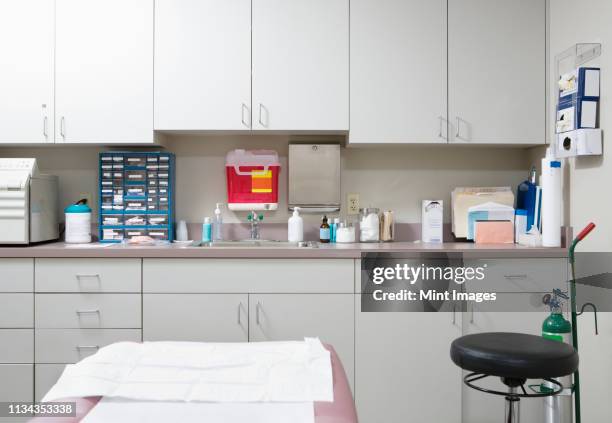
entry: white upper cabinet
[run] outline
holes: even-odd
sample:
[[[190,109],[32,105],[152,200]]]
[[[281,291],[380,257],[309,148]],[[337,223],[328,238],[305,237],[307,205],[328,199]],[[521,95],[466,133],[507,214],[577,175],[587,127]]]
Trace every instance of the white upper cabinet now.
[[[149,143],[153,141],[153,39],[154,9],[153,0],[56,0],[56,112],[56,142],[77,143]]]
[[[251,0],[155,0],[155,102],[154,126],[156,130],[249,130],[251,118]]]
[[[447,143],[447,117],[446,0],[351,0],[350,21],[351,52],[350,93],[350,143]]]
[[[252,0],[252,86],[253,130],[316,131],[347,131],[349,126],[349,0]]]
[[[546,0],[452,0],[448,2],[449,47],[448,51],[450,139],[453,143],[541,144],[545,143],[546,29]]]
[[[53,25],[54,13],[53,2],[48,0],[5,0],[0,3],[0,143],[38,143],[53,142]]]

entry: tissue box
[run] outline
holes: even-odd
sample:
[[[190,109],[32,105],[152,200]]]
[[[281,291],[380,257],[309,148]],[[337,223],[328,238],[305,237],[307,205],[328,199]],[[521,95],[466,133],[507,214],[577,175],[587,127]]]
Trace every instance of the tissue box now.
[[[510,221],[477,221],[475,224],[475,243],[480,244],[510,244],[514,243],[514,224]]]
[[[598,99],[576,98],[570,97],[568,100],[558,104],[557,108],[556,133],[562,133],[584,128],[597,128]]]
[[[562,75],[559,82],[559,95],[558,102],[561,103],[574,100],[571,99],[584,98],[599,99],[600,95],[600,68],[586,67],[580,67],[569,73]]]

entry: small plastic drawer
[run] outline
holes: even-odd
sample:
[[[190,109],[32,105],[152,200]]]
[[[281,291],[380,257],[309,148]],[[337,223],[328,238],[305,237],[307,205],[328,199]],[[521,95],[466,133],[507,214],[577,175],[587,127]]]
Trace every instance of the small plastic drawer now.
[[[100,158],[100,160],[103,164],[108,163],[112,163],[113,159],[113,157],[109,155],[101,155]]]
[[[146,160],[147,164],[147,165],[152,164],[157,164],[158,162],[158,157],[156,156],[147,156]]]
[[[151,187],[157,187],[158,185],[158,181],[155,179],[149,179],[147,182],[148,186]]]
[[[162,204],[168,204],[169,202],[169,197],[166,195],[159,195],[158,198],[159,203]]]
[[[103,215],[102,214],[101,221],[103,226],[116,226],[123,225],[124,220],[123,215],[121,215],[117,214],[117,215],[110,214],[106,215],[107,214]]]
[[[113,170],[118,170],[122,171],[124,168],[124,164],[122,163],[114,163],[113,166]]]
[[[115,156],[112,156],[112,161],[114,165],[119,164],[124,164],[124,157],[119,155]]]
[[[124,195],[124,191],[123,186],[116,186],[112,188],[112,192],[114,196],[122,196]]]
[[[119,188],[123,188],[123,180],[122,178],[120,179],[113,179],[112,182],[113,187]]]
[[[103,162],[101,165],[102,172],[103,171],[112,171],[113,167],[112,163],[111,162],[105,163]]]
[[[164,228],[161,228],[157,229],[148,229],[147,234],[148,232],[148,236],[154,239],[161,240],[168,240],[168,229]]]
[[[149,170],[148,168],[147,173],[147,177],[150,181],[152,179],[157,179],[158,175],[158,171],[156,170]]]
[[[155,226],[163,226],[168,225],[168,215],[166,214],[149,214],[148,217],[148,225]]]
[[[143,200],[126,200],[125,203],[125,210],[128,211],[142,211],[146,210],[146,202]]]
[[[160,155],[159,158],[159,163],[161,164],[165,163],[169,163],[170,161],[170,156],[166,155]]]
[[[145,195],[145,186],[143,185],[130,185],[126,187],[126,195],[140,197]]]
[[[162,180],[163,179],[167,179],[169,178],[169,174],[168,170],[162,170],[160,169],[157,173],[157,175],[158,179]],[[161,168],[161,165],[160,166]]]
[[[126,239],[130,239],[134,237],[145,236],[147,235],[147,230],[145,229],[139,229],[133,228],[135,229],[126,229],[125,232],[125,237]]]
[[[158,189],[155,187],[148,187],[147,192],[148,196],[156,196],[158,193]]]
[[[102,187],[112,187],[113,185],[113,180],[109,179],[110,180],[102,180],[101,183]]]
[[[103,197],[106,196],[112,196],[114,192],[112,186],[102,186],[101,190],[101,194]]]
[[[125,178],[127,181],[136,182],[144,182],[146,178],[146,171],[144,170],[128,170],[126,171],[125,172]]]
[[[125,165],[128,166],[139,166],[144,167],[146,163],[146,160],[144,156],[127,156],[125,159]]]
[[[113,174],[112,170],[103,170],[101,173],[101,178],[104,179],[113,179]]]
[[[146,219],[146,215],[142,214],[125,214],[124,217],[124,225],[127,226],[145,226],[147,221]]]
[[[163,187],[159,187],[161,188],[158,188],[158,194],[159,196],[163,196],[167,197],[168,195],[168,188]]]
[[[122,229],[115,229],[103,228],[102,231],[102,240],[105,241],[119,241],[123,240],[124,236],[124,230]]]
[[[167,179],[159,179],[158,181],[158,185],[159,187],[163,187],[167,188],[169,185],[169,183]]]
[[[101,203],[103,206],[107,205],[112,207],[114,198],[112,194],[105,195],[103,194],[101,199]]]

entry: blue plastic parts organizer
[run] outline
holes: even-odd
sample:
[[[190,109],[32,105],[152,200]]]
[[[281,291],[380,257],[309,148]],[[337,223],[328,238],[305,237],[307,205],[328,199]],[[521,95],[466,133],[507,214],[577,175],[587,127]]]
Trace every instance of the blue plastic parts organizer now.
[[[99,154],[99,241],[116,243],[137,236],[149,236],[156,239],[172,241],[174,237],[174,201],[175,159],[173,153],[163,152],[104,152]]]

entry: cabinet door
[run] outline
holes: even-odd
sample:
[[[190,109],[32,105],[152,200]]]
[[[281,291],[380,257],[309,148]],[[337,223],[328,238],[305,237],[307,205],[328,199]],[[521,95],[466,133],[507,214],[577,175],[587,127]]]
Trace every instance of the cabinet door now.
[[[291,130],[348,131],[349,85],[349,0],[253,0],[252,23],[252,72],[253,130]]]
[[[143,294],[143,337],[145,341],[177,341],[212,342],[246,342],[248,338],[248,294]]]
[[[419,0],[352,0],[350,12],[351,69],[350,76],[350,143],[447,143],[447,56],[446,0],[423,1]]]
[[[543,293],[498,293],[496,302],[491,304],[468,305],[468,310],[463,316],[463,322],[464,334],[488,332],[515,332],[541,335],[541,327],[543,322],[548,315],[546,308],[542,302]],[[504,400],[502,396],[491,395],[475,390],[463,385],[462,390],[462,421],[466,423],[488,423],[492,421],[492,416],[503,417]],[[520,421],[524,423],[541,423],[544,418],[543,399],[522,399],[520,409]],[[502,384],[498,378],[491,377],[478,382],[479,386],[504,391],[508,389]],[[501,307],[506,311],[496,311]]]
[[[53,24],[54,11],[53,2],[48,0],[26,0],[12,1],[0,1],[0,86],[0,143],[38,143],[53,142],[52,122],[53,116]]]
[[[449,135],[452,142],[461,143],[544,144],[545,140],[546,32],[546,0],[455,0],[448,2],[448,30],[449,114],[450,126]]]
[[[147,143],[153,140],[153,0],[56,0],[56,138],[57,142],[104,143],[126,142],[131,143]]]
[[[157,0],[155,4],[155,119],[154,126],[156,130],[249,130],[251,113],[251,0]]]
[[[449,352],[452,341],[461,335],[460,313],[448,312],[361,312],[360,296],[356,296],[356,375],[355,398],[360,422],[365,423],[402,423],[408,421],[458,423],[461,417],[461,371],[450,359]]]
[[[354,319],[353,294],[259,294],[249,296],[249,341],[273,341],[302,340],[306,337],[318,337],[322,342],[331,344],[335,349],[342,362],[349,381],[352,387],[354,378]]]

